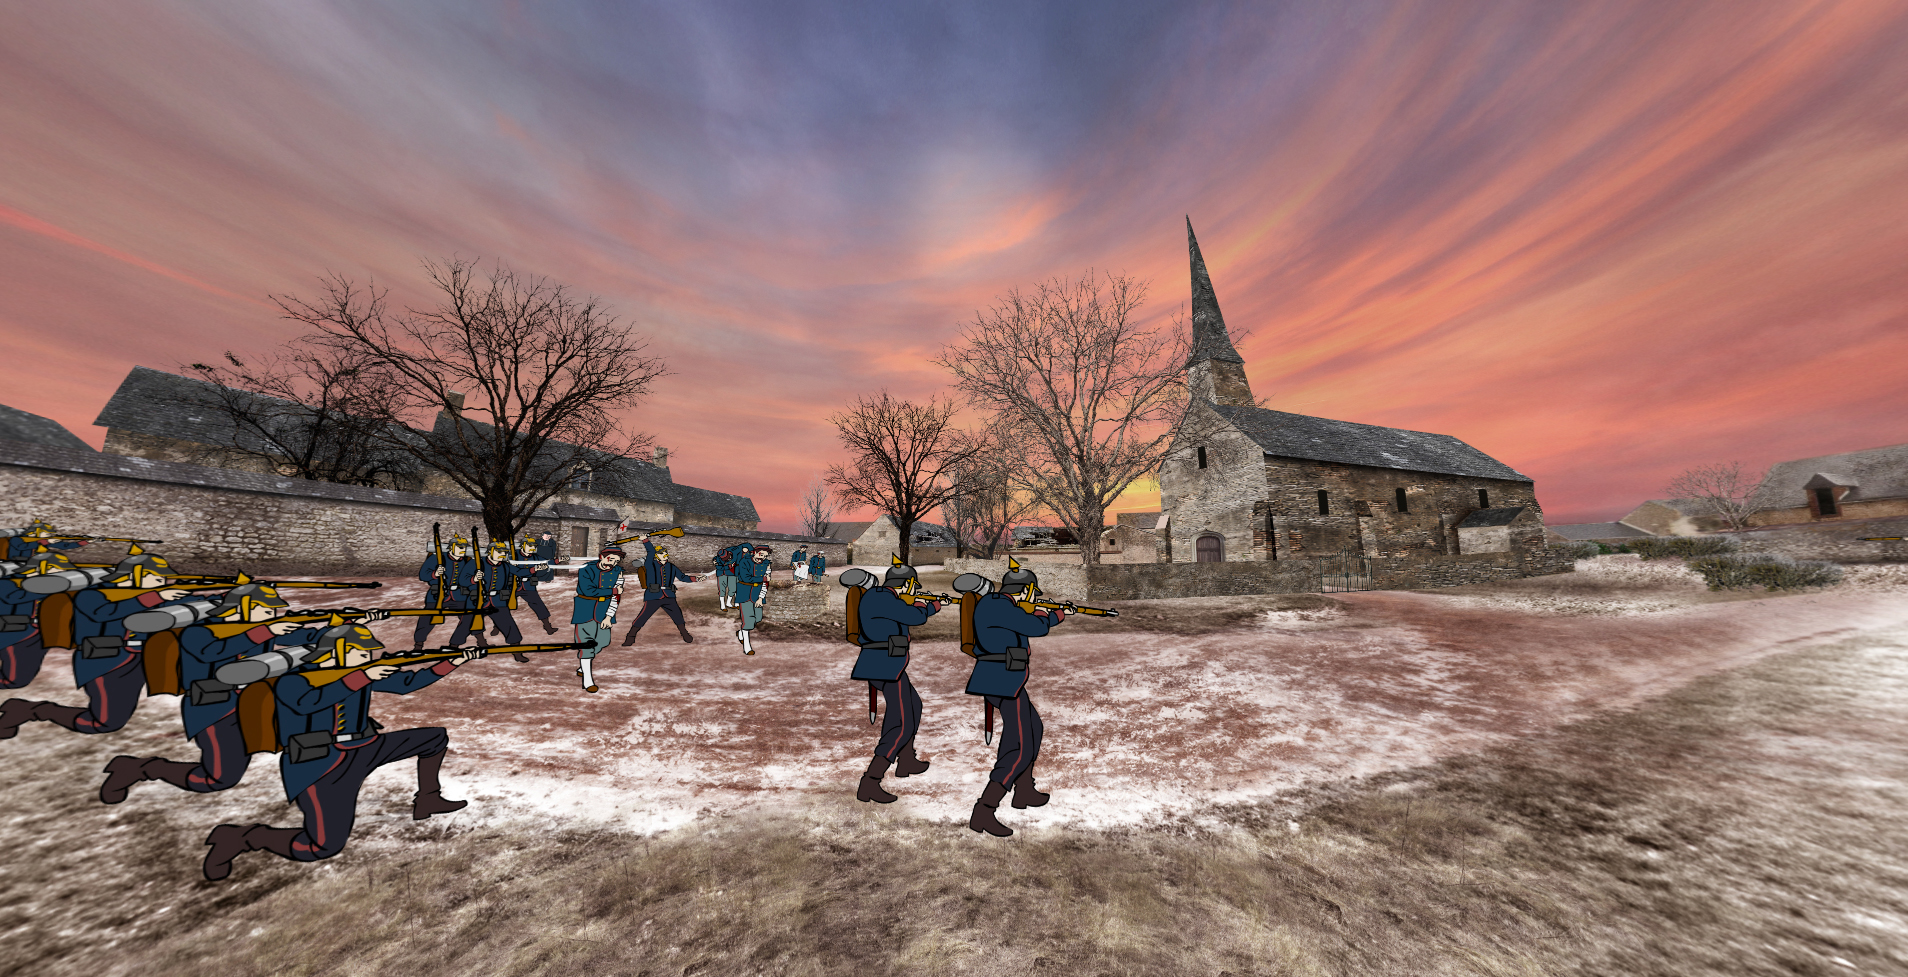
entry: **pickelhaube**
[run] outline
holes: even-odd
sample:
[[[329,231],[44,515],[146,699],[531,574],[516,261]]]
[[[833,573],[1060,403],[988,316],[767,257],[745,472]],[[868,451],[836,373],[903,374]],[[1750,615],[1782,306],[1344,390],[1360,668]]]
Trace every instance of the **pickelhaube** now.
[[[142,568],[151,574],[162,577],[170,576],[171,572],[169,565],[164,557],[146,552],[137,544],[132,544],[129,548],[128,556],[117,564],[114,569],[112,580],[124,580],[130,582],[134,580],[136,571]]]
[[[374,650],[386,647],[365,625],[345,622],[341,616],[333,615],[329,622],[329,628],[320,635],[317,643],[320,653],[315,661],[334,660],[334,664],[343,666],[347,651],[355,649]]]
[[[891,554],[892,565],[886,570],[882,586],[893,587],[905,586],[911,580],[915,585],[919,584],[918,574],[915,568],[901,562],[898,556]]]
[[[28,558],[20,572],[24,575],[34,575],[49,574],[74,569],[72,562],[66,555],[49,547],[42,543],[34,554]]]
[[[1037,577],[1035,573],[1019,564],[1014,558],[1009,556],[1009,570],[1003,575],[999,589],[1002,593],[1019,593],[1025,590],[1032,594],[1039,591]]]
[[[493,560],[501,560],[509,558],[512,550],[511,545],[507,540],[493,540],[489,545],[487,553]]]
[[[247,574],[239,573],[238,584],[225,594],[212,615],[220,617],[231,615],[238,620],[248,619],[253,606],[286,607],[289,603],[279,596],[273,587],[255,583]]]

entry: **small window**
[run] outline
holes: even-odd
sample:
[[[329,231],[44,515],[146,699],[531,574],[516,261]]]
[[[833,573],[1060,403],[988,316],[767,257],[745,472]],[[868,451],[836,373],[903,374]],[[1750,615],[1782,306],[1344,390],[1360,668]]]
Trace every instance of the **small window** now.
[[[1396,510],[1400,513],[1408,513],[1408,505],[1406,489],[1402,488],[1396,488]]]
[[[1479,508],[1490,508],[1488,490],[1480,488],[1477,492]]]
[[[1197,448],[1197,459],[1198,467],[1203,469],[1208,467],[1207,452],[1206,448],[1202,446]]]
[[[1827,516],[1838,515],[1833,489],[1824,487],[1815,490],[1820,515]]]
[[[1273,559],[1277,559],[1276,524],[1274,514],[1267,512],[1265,530],[1269,554]]]
[[[1329,515],[1329,502],[1327,490],[1318,490],[1317,494],[1318,510],[1320,515]]]

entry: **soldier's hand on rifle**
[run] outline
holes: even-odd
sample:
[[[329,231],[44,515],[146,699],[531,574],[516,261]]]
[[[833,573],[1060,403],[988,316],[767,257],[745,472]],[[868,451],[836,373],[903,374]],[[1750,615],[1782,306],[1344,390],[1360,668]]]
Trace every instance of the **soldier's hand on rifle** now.
[[[366,667],[363,671],[366,677],[372,681],[377,681],[392,675],[399,669],[397,665],[379,664]]]
[[[456,660],[457,665],[465,664],[486,657],[487,653],[487,649],[481,648],[466,648],[463,652],[462,657]]]
[[[295,621],[281,620],[271,622],[265,626],[274,636],[283,636],[305,627],[305,624]]]
[[[163,600],[174,600],[187,596],[190,592],[180,588],[165,588],[157,591],[157,595]]]
[[[433,575],[435,577],[443,577],[445,573],[445,568],[440,565],[434,570]]]
[[[366,614],[366,623],[368,623],[385,620],[390,617],[390,613],[389,609],[383,609],[370,609]]]
[[[472,578],[473,582],[481,581],[484,577],[483,571],[479,570],[474,572]]]

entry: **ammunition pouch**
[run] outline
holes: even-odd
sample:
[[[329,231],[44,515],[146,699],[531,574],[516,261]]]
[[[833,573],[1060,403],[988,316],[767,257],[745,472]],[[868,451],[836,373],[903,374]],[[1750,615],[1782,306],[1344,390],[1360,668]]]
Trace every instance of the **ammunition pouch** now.
[[[219,704],[230,700],[231,694],[237,687],[220,681],[214,677],[193,682],[188,691],[189,701],[194,705],[202,705]]]
[[[995,662],[1005,662],[1006,670],[1013,672],[1026,671],[1029,659],[1029,648],[1024,646],[1004,648],[1004,654],[988,654],[975,656],[976,661]]]
[[[79,647],[82,659],[96,659],[117,657],[125,647],[125,640],[123,636],[111,635],[100,635],[83,638]]]
[[[32,615],[9,614],[0,616],[0,632],[15,632],[29,630],[33,625]]]
[[[911,642],[910,635],[896,635],[883,642],[873,642],[863,645],[864,648],[885,649],[890,657],[904,657],[908,655]]]
[[[333,734],[326,730],[318,730],[291,736],[287,741],[287,756],[291,763],[303,763],[326,758],[334,742]]]

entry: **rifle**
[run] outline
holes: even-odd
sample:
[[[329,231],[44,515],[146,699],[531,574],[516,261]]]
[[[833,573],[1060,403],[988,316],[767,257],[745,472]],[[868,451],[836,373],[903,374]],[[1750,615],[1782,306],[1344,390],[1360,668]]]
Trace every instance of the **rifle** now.
[[[1016,603],[1026,610],[1030,612],[1036,607],[1053,610],[1071,610],[1077,613],[1099,616],[1117,617],[1119,612],[1115,609],[1105,609],[1081,606],[1077,605],[1070,601],[1063,603],[1038,599],[1030,600],[1024,600],[1016,599]]]
[[[35,536],[32,538],[53,540],[108,541],[124,542],[142,544],[161,544],[165,541],[157,540],[137,539],[122,537],[109,537],[73,534],[48,534]]]
[[[1878,537],[1862,537],[1861,540],[1866,541],[1900,541],[1908,538],[1901,536],[1880,536]]]
[[[287,622],[310,624],[328,621],[331,616],[336,615],[344,617],[364,617],[377,610],[391,617],[405,617],[433,615],[439,612],[433,608],[385,609],[361,609],[348,607],[335,609],[306,610],[262,621],[223,621],[205,625],[218,639],[230,638],[262,625]],[[493,613],[493,608],[476,608],[468,610],[454,610],[449,613],[455,615],[485,615]]]
[[[453,646],[445,646],[437,650],[418,654],[380,658],[361,666],[308,669],[292,673],[303,677],[314,686],[328,684],[339,680],[353,672],[375,665],[387,665],[402,666],[433,661],[442,661],[461,657],[467,649]],[[595,647],[591,642],[574,642],[561,644],[531,644],[496,646],[485,649],[486,654],[551,652]]]
[[[669,529],[653,531],[612,541],[608,545],[618,545],[625,543],[643,540],[656,536],[669,536],[679,538],[684,535],[683,527],[673,527]]]
[[[901,595],[903,600],[912,603],[915,598],[922,598],[936,601],[944,605],[952,604],[957,602],[957,598],[947,595],[919,592],[911,594]]]

